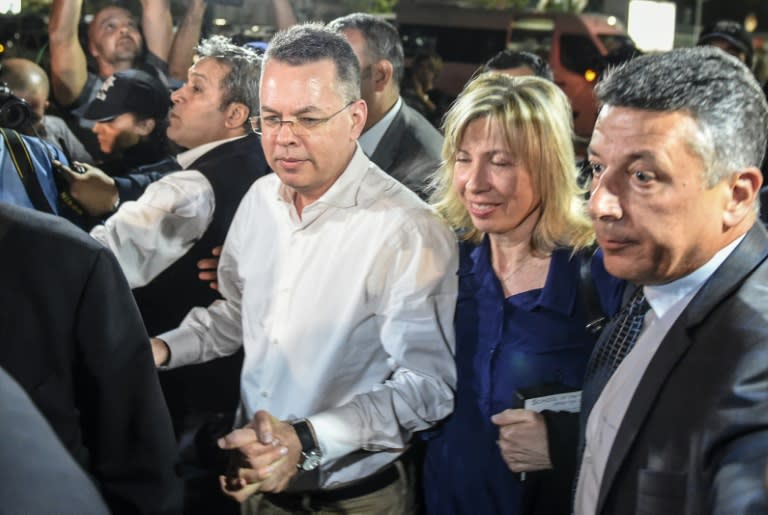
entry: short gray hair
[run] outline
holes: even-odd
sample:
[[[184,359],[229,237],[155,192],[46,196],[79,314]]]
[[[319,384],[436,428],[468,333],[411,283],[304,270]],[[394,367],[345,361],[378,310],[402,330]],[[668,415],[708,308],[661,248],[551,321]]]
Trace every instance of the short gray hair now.
[[[244,104],[249,110],[249,116],[256,116],[259,112],[259,78],[261,70],[262,59],[255,51],[233,44],[229,38],[219,35],[215,35],[200,42],[196,48],[196,54],[199,59],[210,58],[228,67],[229,71],[222,80],[220,86],[224,93],[221,109],[234,102]]]
[[[395,27],[386,21],[373,15],[365,13],[352,13],[329,22],[328,27],[335,31],[340,32],[347,30],[359,30],[366,42],[368,58],[372,61],[387,60],[392,64],[393,70],[392,82],[399,90],[399,85],[403,78],[404,72],[404,53],[401,38]]]
[[[699,129],[690,142],[692,150],[698,154],[706,166],[706,180],[711,187],[733,172],[751,166],[760,168],[764,157],[768,135],[768,105],[760,86],[749,69],[737,59],[714,47],[678,48],[665,53],[641,56],[609,71],[596,87],[595,91],[599,104],[662,112],[680,111],[690,115]]]
[[[360,99],[360,69],[358,61],[350,45],[343,36],[319,23],[306,23],[293,26],[276,34],[269,43],[264,58],[265,64],[272,59],[294,66],[298,66],[328,59],[334,63],[336,70],[339,93],[347,103]]]

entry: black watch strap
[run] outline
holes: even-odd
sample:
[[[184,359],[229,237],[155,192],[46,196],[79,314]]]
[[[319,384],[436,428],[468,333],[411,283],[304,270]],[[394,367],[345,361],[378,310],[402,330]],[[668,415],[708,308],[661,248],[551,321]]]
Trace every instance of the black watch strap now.
[[[295,431],[301,444],[302,451],[306,453],[318,448],[313,431],[308,421],[304,419],[292,423]]]

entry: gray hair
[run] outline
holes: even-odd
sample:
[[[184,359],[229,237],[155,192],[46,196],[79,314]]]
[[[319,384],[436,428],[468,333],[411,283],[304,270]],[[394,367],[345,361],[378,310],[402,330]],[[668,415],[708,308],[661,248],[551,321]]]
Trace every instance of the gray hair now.
[[[594,89],[599,104],[662,112],[682,111],[690,115],[699,129],[689,142],[693,151],[698,154],[706,166],[705,177],[710,187],[733,172],[752,166],[760,168],[764,157],[768,135],[768,104],[762,91],[752,72],[740,61],[717,48],[710,47],[679,48],[665,53],[638,57],[610,70]]]
[[[360,69],[358,61],[350,45],[343,36],[319,23],[307,23],[293,26],[276,34],[269,43],[264,58],[265,64],[272,59],[294,66],[302,65],[328,59],[334,63],[336,70],[339,93],[345,102],[351,102],[360,99]]]
[[[198,60],[206,58],[210,58],[228,67],[229,71],[222,80],[220,86],[224,93],[221,109],[234,102],[244,104],[249,110],[251,117],[259,113],[259,78],[261,70],[262,59],[255,51],[233,44],[229,38],[219,35],[215,35],[201,41],[195,49]]]
[[[398,89],[404,74],[404,53],[401,38],[395,27],[386,21],[373,15],[365,13],[352,13],[329,22],[328,27],[333,30],[339,32],[347,30],[359,30],[366,42],[368,58],[372,61],[387,60],[392,64],[393,70],[392,82]]]

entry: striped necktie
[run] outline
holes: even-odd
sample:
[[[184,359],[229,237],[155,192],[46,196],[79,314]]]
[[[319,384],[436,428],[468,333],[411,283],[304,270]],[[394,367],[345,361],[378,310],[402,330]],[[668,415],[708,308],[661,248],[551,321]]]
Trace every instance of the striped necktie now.
[[[598,340],[587,367],[584,383],[582,399],[582,416],[587,416],[611,376],[635,344],[642,328],[645,315],[650,307],[645,298],[642,287],[639,287],[615,319],[606,329]]]

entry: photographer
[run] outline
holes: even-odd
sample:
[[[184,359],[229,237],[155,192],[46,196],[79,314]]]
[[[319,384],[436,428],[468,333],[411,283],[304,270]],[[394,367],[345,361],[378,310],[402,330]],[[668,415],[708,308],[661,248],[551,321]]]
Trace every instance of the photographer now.
[[[54,214],[59,214],[58,190],[55,181],[55,170],[52,163],[53,159],[67,162],[61,150],[37,138],[17,133],[32,123],[32,113],[27,103],[13,95],[5,83],[0,83],[0,138],[2,142],[0,146],[0,201],[14,204]]]
[[[0,82],[6,83],[14,95],[27,102],[32,112],[32,122],[30,126],[24,128],[21,132],[28,135],[36,136],[62,149],[69,159],[81,162],[92,163],[93,159],[62,118],[46,113],[49,103],[50,82],[46,73],[40,66],[31,60],[20,58],[5,58],[0,63]]]

